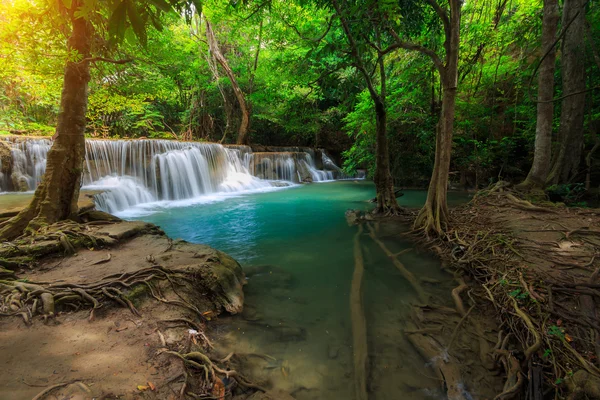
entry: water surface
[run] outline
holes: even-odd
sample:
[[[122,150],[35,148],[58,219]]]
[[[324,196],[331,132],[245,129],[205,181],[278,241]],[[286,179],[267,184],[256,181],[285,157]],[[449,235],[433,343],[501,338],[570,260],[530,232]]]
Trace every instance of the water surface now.
[[[365,201],[375,196],[374,184],[363,181],[340,181],[299,186],[279,191],[212,199],[204,203],[184,207],[129,210],[124,216],[157,224],[171,237],[209,245],[225,252],[237,259],[249,275],[244,315],[215,321],[221,350],[258,355],[249,357],[247,366],[254,378],[268,380],[277,387],[292,393],[298,399],[353,399],[352,339],[349,291],[354,268],[353,241],[357,228],[348,226],[343,213],[348,209],[370,209],[373,205]],[[368,326],[370,399],[415,399],[440,398],[438,383],[424,362],[405,339],[402,332],[410,318],[411,304],[418,302],[415,292],[399,273],[390,260],[365,233],[361,238],[365,262],[364,304]],[[439,303],[448,301],[447,296],[452,285],[448,276],[441,272],[439,262],[432,257],[412,251],[399,258],[417,276],[438,280],[439,284],[426,286]],[[396,223],[380,225],[378,235],[394,253],[411,246],[398,233],[409,228]],[[406,206],[418,207],[425,201],[424,191],[406,191],[400,202]],[[462,201],[465,196],[454,196],[455,201]]]

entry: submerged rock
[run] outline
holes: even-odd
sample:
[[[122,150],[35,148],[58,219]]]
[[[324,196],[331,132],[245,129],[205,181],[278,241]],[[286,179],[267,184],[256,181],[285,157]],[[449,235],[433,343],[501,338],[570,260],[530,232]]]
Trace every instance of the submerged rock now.
[[[291,287],[293,283],[293,278],[292,274],[281,267],[270,265],[262,265],[258,266],[253,266],[245,267],[244,271],[248,279],[250,284],[248,289],[251,291],[256,290],[264,291],[266,289],[287,289]]]
[[[338,345],[330,345],[332,344],[328,345],[328,357],[329,359],[333,359],[337,358],[339,354],[340,348]]]

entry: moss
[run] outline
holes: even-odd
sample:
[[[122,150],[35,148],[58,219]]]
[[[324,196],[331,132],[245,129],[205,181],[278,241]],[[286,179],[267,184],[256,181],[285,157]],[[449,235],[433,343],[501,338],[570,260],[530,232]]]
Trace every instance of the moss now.
[[[123,294],[129,300],[137,307],[139,306],[141,302],[148,294],[149,290],[147,286],[143,284],[138,284]]]

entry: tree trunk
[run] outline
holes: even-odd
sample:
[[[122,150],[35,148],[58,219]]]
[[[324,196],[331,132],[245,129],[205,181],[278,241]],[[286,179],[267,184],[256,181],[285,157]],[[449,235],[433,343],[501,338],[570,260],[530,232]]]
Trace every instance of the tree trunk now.
[[[581,92],[564,98],[561,105],[561,113],[559,135],[559,149],[548,178],[548,183],[568,183],[578,172],[581,159],[583,144],[583,130],[585,111],[585,66],[585,44],[584,40],[585,22],[585,10],[586,0],[565,0],[563,10],[563,27],[572,21],[566,32],[562,43],[561,60],[561,71],[563,91],[565,95]]]
[[[546,56],[542,61],[539,69],[538,86],[538,97],[536,127],[535,147],[533,164],[525,181],[518,185],[519,189],[528,191],[534,188],[543,188],[546,182],[550,168],[554,105],[552,101],[554,94],[554,79],[556,52],[554,45],[559,17],[558,0],[544,0],[541,44],[542,52]]]
[[[13,239],[26,231],[34,231],[45,225],[51,224],[63,219],[77,219],[78,200],[85,154],[85,138],[86,116],[88,93],[88,83],[90,79],[88,56],[90,51],[91,33],[90,25],[85,19],[75,17],[76,11],[81,5],[81,1],[73,1],[71,11],[72,31],[67,43],[70,54],[75,53],[84,61],[76,62],[68,61],[65,67],[63,90],[61,96],[61,105],[54,143],[48,154],[45,174],[35,193],[30,205],[0,227],[0,238],[7,240]]]
[[[380,93],[378,93],[371,77],[364,64],[357,45],[347,20],[343,14],[340,6],[337,0],[333,0],[333,4],[351,48],[351,54],[354,60],[354,64],[358,71],[362,74],[372,99],[374,103],[376,115],[376,168],[374,180],[375,181],[377,197],[377,206],[374,212],[389,215],[396,215],[400,213],[401,209],[396,200],[390,169],[389,154],[387,134],[387,112],[385,103],[386,93],[386,78],[383,55],[379,54],[379,61],[378,65],[380,74]]]
[[[450,0],[449,31],[446,37],[446,48],[445,65],[439,69],[443,88],[442,107],[436,133],[436,143],[435,162],[426,202],[415,221],[415,228],[423,228],[426,233],[442,234],[448,219],[447,192],[452,145],[453,127],[458,76],[458,63],[460,32],[460,0]]]
[[[374,180],[376,186],[377,200],[377,207],[374,213],[391,214],[397,214],[400,210],[395,195],[392,177],[390,171],[390,161],[388,145],[387,130],[387,112],[384,103],[378,98],[374,98],[376,117],[376,168]]]
[[[249,119],[250,113],[246,103],[244,94],[238,84],[234,74],[226,59],[220,50],[209,20],[205,16],[206,33],[209,49],[225,72],[231,83],[236,97],[238,101],[242,115],[236,143],[239,145],[247,145],[249,141],[248,131],[249,127]]]

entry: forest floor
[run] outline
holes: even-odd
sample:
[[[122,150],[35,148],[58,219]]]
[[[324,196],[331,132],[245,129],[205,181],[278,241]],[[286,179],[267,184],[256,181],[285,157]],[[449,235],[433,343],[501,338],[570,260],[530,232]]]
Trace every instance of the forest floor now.
[[[452,209],[449,230],[444,239],[430,239],[418,233],[417,241],[440,256],[450,272],[454,274],[458,286],[452,292],[456,312],[462,317],[459,323],[450,327],[451,337],[439,335],[448,322],[429,318],[421,312],[419,334],[448,351],[450,356],[461,353],[461,343],[477,344],[481,362],[493,374],[505,376],[504,389],[496,398],[509,399],[526,392],[529,399],[560,398],[569,393],[574,397],[584,393],[590,398],[600,398],[600,317],[595,310],[600,298],[598,275],[600,270],[600,209],[567,208],[550,203],[533,205],[501,183],[492,189],[478,193],[469,204]],[[460,365],[465,385],[476,385],[483,378],[472,375],[468,366]]]
[[[213,317],[223,312],[237,313],[242,311],[244,275],[238,263],[225,254],[207,246],[172,240],[155,226],[141,222],[124,222],[102,213],[93,211],[86,214],[87,224],[67,222],[50,228],[41,236],[0,244],[0,300],[0,370],[0,399],[74,399],[111,398],[178,399],[183,392],[205,393],[219,398],[227,392],[249,393],[235,398],[271,399],[270,394],[255,393],[255,386],[234,370],[245,360],[242,354],[217,354],[205,332]]]

